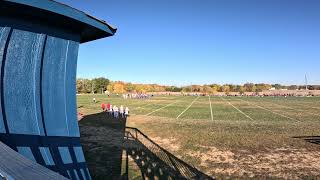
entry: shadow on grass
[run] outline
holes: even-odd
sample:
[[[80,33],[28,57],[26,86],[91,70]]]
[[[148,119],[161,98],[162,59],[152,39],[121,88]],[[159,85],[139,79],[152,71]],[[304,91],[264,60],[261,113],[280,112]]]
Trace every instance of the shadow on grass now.
[[[154,142],[138,129],[136,128],[126,127],[126,135],[124,143],[124,146],[127,152],[126,157],[131,156],[140,169],[143,179],[214,179],[200,171],[194,167],[181,160]]]
[[[83,148],[86,159],[87,164],[93,179],[121,179],[121,170],[122,154],[123,142],[125,130],[126,118],[115,118],[105,112],[99,113],[85,116],[79,123],[81,136],[80,138]]]
[[[135,128],[130,128],[125,126],[126,122],[125,118],[116,119],[104,112],[86,116],[80,121],[81,141],[84,151],[88,167],[89,167],[93,179],[127,179],[130,177],[129,173],[129,156],[133,159],[134,163],[139,167],[142,180],[143,179],[212,179],[212,178],[178,158],[154,142],[139,130]],[[126,153],[125,160],[122,160],[122,155],[124,149]],[[124,172],[121,172],[122,162],[125,163]]]
[[[302,139],[306,141],[307,142],[314,144],[320,145],[320,136],[294,136],[296,137],[291,137],[297,139]]]

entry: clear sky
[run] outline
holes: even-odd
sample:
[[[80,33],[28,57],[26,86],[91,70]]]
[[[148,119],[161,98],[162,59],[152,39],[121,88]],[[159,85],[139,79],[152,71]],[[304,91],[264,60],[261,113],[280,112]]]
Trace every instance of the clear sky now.
[[[320,0],[314,0],[164,0],[57,0],[69,5],[106,21],[118,29],[117,33],[112,37],[99,40],[80,45],[77,77],[89,78],[103,76],[113,80],[120,80],[128,82],[155,83],[173,85],[179,85],[221,83],[236,83],[255,82],[294,84],[304,84],[304,75],[307,74],[310,84],[320,84]]]

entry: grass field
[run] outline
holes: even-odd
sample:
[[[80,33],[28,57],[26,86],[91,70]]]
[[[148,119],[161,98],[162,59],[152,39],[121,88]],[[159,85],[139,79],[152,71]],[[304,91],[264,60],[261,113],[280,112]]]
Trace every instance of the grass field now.
[[[93,95],[78,95],[78,111],[87,114],[99,113],[101,102],[110,103],[118,106],[122,105],[130,107],[130,116],[127,122],[127,126],[137,127],[159,144],[184,160],[210,175],[220,178],[234,177],[286,178],[292,179],[305,178],[320,178],[320,136],[320,110],[320,97],[210,97],[206,96],[192,97],[160,96],[145,100],[137,99],[129,99],[125,100],[119,97],[108,97],[104,95],[94,95],[98,102],[92,103]],[[302,136],[312,136],[307,138]]]

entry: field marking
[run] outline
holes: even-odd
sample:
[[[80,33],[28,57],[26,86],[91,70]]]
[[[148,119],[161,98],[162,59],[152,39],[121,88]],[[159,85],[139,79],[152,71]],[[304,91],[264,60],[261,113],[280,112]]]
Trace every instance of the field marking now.
[[[147,104],[142,104],[144,105],[131,109],[134,110],[141,109],[142,107],[142,109],[148,106],[156,104],[154,103],[145,103]]]
[[[302,122],[298,120],[282,114],[276,112],[269,109],[263,107],[251,102],[243,100],[244,99],[237,99],[247,103],[255,106],[259,108],[270,112],[274,114],[278,115],[282,117],[284,117],[291,120],[299,122]]]
[[[193,100],[189,106],[176,117],[176,119],[177,119],[189,109],[192,105],[200,96],[199,96]]]
[[[210,95],[209,96],[210,107],[211,113],[211,119],[213,122],[213,115],[212,106],[211,102]]]
[[[239,109],[227,100],[221,97],[220,98],[222,99],[227,102],[228,102],[229,106],[230,105],[242,114],[251,120],[255,120],[248,115]]]
[[[281,107],[288,108],[289,109],[298,111],[312,115],[319,116],[320,118],[320,115],[318,114],[309,112],[302,110],[287,106],[278,104],[277,103],[269,102],[267,103],[271,104]],[[307,107],[309,106],[305,106],[303,107]]]
[[[149,106],[158,104],[158,102],[152,102],[151,99],[148,99],[143,102],[146,103],[141,105],[143,106],[139,106],[137,107],[132,109],[131,111],[140,109],[144,109]],[[175,98],[175,100],[179,100],[184,98]],[[140,103],[142,102],[138,102],[137,104]],[[135,104],[137,103],[133,103]]]
[[[133,102],[131,105],[130,103],[126,106],[131,106],[132,107],[138,105],[142,103],[141,101],[137,101],[139,102]],[[144,104],[142,104],[142,105],[143,105]]]
[[[182,101],[180,100],[176,100],[175,102],[168,104],[164,106],[153,111],[149,113],[145,114],[145,116],[147,116],[153,113],[165,108],[176,103]]]

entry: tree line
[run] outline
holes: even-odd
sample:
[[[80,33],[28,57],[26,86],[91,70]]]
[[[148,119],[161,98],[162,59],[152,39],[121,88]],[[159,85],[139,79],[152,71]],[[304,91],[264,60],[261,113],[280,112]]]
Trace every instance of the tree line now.
[[[76,83],[77,93],[103,93],[107,91],[111,93],[120,93],[118,94],[127,93],[136,93],[159,92],[181,92],[190,93],[194,92],[201,93],[205,93],[226,92],[224,93],[235,92],[243,93],[246,92],[260,92],[264,91],[269,90],[273,88],[277,90],[284,89],[293,90],[297,90],[305,89],[305,86],[293,85],[287,86],[279,84],[270,84],[260,83],[256,84],[252,83],[246,83],[242,85],[227,84],[221,85],[217,84],[199,85],[193,85],[180,87],[174,86],[169,86],[154,84],[144,84],[128,83],[120,81],[112,81],[108,79],[103,77],[91,79],[79,78]],[[310,90],[320,90],[320,85],[309,85],[308,88]]]

